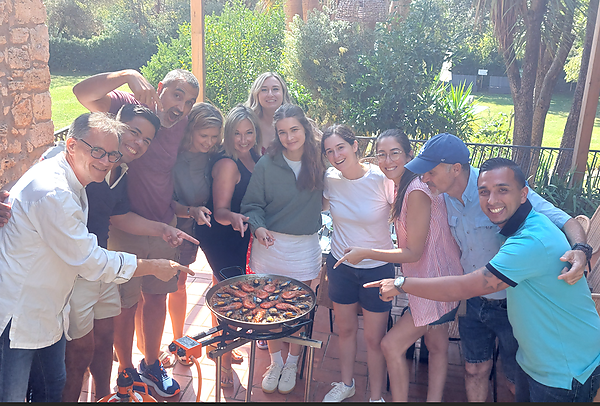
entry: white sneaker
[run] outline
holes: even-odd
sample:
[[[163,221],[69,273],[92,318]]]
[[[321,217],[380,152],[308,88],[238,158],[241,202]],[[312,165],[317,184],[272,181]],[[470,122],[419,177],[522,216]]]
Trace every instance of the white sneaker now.
[[[355,382],[353,378],[351,387],[345,386],[344,382],[340,382],[332,383],[333,388],[324,396],[323,402],[340,402],[347,398],[354,396],[355,392]]]
[[[379,397],[381,398],[378,400],[372,400],[370,397],[369,402],[372,403],[385,403],[385,399],[384,401],[383,397]]]
[[[262,389],[265,393],[273,393],[277,389],[279,380],[283,367],[276,363],[272,363],[267,369],[267,371],[263,374]]]
[[[279,382],[278,387],[278,391],[282,394],[287,394],[291,392],[295,387],[296,383],[297,363],[292,363],[288,364],[286,363],[283,368]]]

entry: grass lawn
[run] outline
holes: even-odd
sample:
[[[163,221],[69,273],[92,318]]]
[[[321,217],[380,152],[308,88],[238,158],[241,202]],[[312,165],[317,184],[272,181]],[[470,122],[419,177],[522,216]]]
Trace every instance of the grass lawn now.
[[[75,118],[84,113],[89,111],[81,105],[75,96],[72,91],[73,86],[89,76],[85,76],[71,75],[59,75],[51,74],[50,92],[52,101],[52,118],[55,128],[55,132],[70,125]],[[118,88],[121,90],[129,91],[128,85]]]
[[[559,147],[567,118],[571,107],[572,99],[572,95],[568,94],[555,94],[552,99],[549,111],[545,121],[544,136],[542,145],[548,147]],[[510,115],[514,108],[511,95],[487,94],[481,94],[475,93],[475,103],[489,108],[478,114],[482,120],[491,118],[502,112]],[[590,149],[600,150],[600,115],[597,111],[594,128],[592,134]]]
[[[74,95],[72,91],[73,86],[88,76],[83,76],[51,75],[50,91],[52,102],[52,118],[55,128],[55,132],[71,124],[74,119],[81,114],[87,112],[87,109],[80,104]]]

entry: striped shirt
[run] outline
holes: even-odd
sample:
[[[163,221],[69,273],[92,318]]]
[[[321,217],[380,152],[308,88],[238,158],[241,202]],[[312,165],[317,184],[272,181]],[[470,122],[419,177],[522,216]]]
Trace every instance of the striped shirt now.
[[[403,209],[396,223],[396,227],[399,249],[407,246],[407,236],[406,223],[408,214],[406,209],[408,196],[415,190],[419,190],[425,193],[431,200],[431,215],[428,233],[425,242],[425,246],[421,258],[416,262],[402,264],[403,274],[408,277],[418,277],[427,278],[463,274],[463,269],[460,262],[460,250],[450,231],[447,219],[446,204],[442,195],[433,195],[426,184],[422,182],[419,178],[415,178],[408,186],[403,202]],[[459,302],[438,302],[408,294],[409,304],[414,322],[416,327],[427,325],[438,320],[444,315],[457,307]]]

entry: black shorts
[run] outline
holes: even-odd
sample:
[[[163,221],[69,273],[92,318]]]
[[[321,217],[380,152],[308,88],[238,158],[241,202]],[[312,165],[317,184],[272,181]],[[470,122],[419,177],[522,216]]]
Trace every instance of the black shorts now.
[[[337,261],[330,252],[326,260],[328,281],[328,291],[330,299],[334,302],[340,304],[350,304],[359,303],[363,309],[373,312],[382,313],[391,310],[392,306],[392,301],[388,302],[381,300],[378,288],[364,288],[363,284],[371,282],[395,277],[395,269],[393,264],[387,264],[374,268],[356,268],[343,264],[334,269],[333,266]]]

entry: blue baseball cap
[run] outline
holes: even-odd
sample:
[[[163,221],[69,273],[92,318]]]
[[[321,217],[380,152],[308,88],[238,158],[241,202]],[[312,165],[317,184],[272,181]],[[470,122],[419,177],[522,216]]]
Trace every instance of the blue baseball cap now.
[[[468,149],[464,142],[454,135],[447,133],[443,133],[435,136],[428,140],[422,148],[418,156],[405,165],[406,168],[416,174],[423,174],[431,170],[441,163],[453,164],[457,163],[468,164],[470,154]]]

